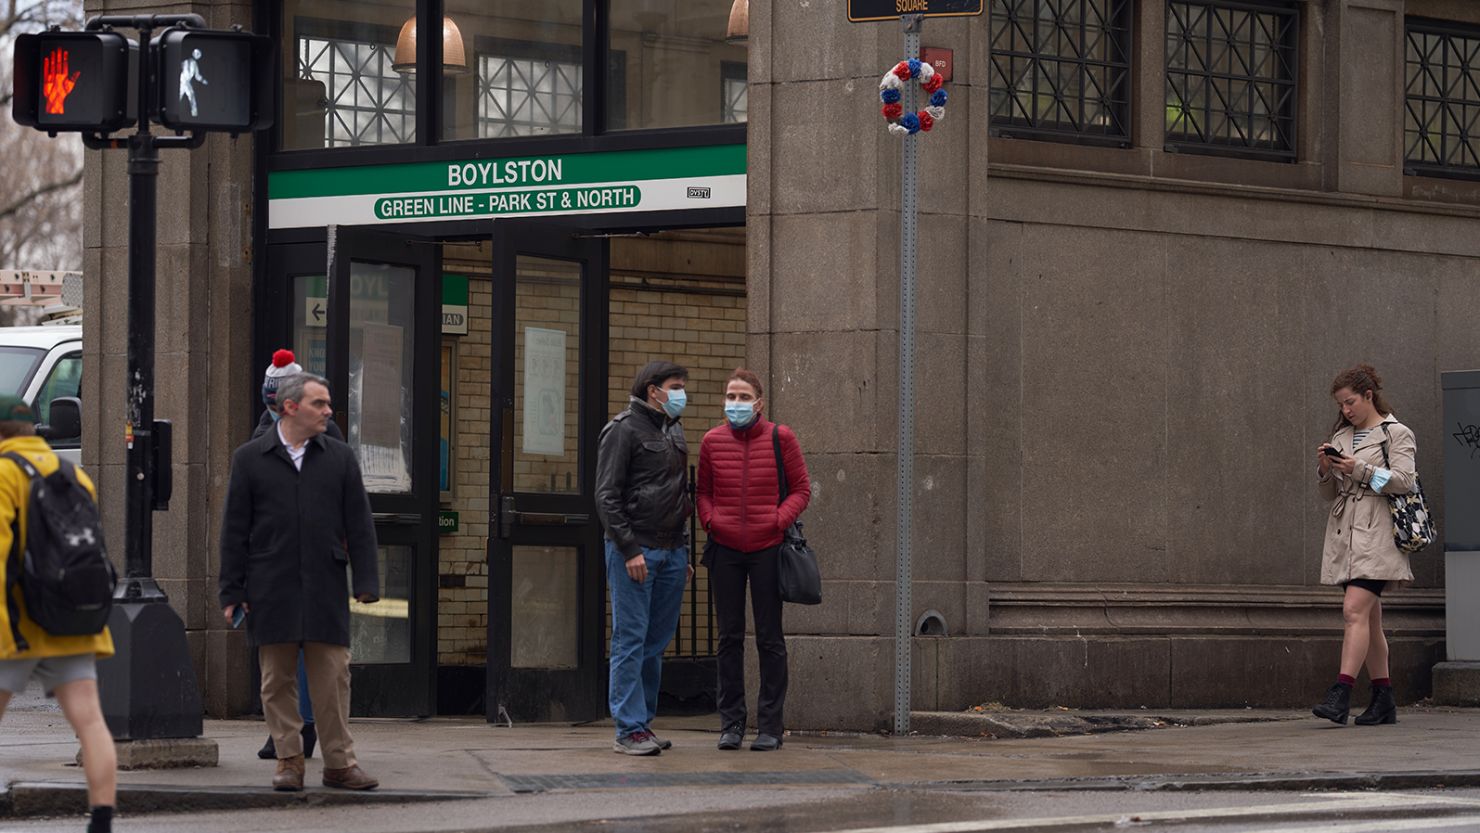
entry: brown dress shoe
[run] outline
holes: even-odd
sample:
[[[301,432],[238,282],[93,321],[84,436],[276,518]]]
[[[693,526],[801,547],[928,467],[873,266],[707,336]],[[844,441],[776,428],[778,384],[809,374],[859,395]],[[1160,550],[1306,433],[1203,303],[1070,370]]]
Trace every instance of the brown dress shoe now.
[[[295,792],[304,790],[305,761],[302,755],[278,759],[276,771],[272,781],[273,790]]]
[[[357,764],[346,768],[338,769],[324,768],[322,782],[324,786],[352,790],[371,790],[379,787],[379,782],[367,774]]]

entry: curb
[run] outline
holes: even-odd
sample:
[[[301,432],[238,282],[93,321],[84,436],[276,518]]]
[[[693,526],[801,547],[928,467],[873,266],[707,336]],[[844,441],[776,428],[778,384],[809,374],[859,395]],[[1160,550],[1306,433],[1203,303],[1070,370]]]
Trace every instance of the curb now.
[[[1003,712],[911,712],[911,729],[913,734],[1002,739],[1037,738],[1157,729],[1175,727],[1274,722],[1298,719],[1298,714],[1199,715],[1143,713],[1139,714],[1071,714],[1050,715]]]
[[[920,788],[971,791],[1153,791],[1176,792],[1249,791],[1358,791],[1480,787],[1480,770],[1427,770],[1419,771],[1383,773],[1314,773],[1118,776],[1025,781],[944,781],[926,782],[913,785]]]
[[[450,791],[374,790],[361,792],[327,788],[308,788],[298,793],[278,792],[266,787],[234,787],[202,788],[154,785],[118,785],[118,805],[129,815],[247,809],[413,803],[478,799],[493,797],[493,793]],[[64,782],[15,782],[0,792],[0,818],[51,817],[84,814],[88,811],[86,784]]]

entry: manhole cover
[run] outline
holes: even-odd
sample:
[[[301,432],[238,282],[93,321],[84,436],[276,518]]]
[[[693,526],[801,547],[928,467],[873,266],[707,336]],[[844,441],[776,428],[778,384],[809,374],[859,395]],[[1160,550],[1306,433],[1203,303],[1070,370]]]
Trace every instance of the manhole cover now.
[[[515,793],[534,793],[555,790],[573,790],[699,786],[775,786],[834,784],[870,784],[870,779],[852,770],[827,770],[823,771],[643,773],[625,774],[613,773],[537,775],[498,775]]]

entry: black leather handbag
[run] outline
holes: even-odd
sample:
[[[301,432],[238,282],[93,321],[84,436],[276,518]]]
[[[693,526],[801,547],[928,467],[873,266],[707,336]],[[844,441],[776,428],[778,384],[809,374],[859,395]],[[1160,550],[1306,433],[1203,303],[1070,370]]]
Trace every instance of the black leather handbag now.
[[[799,519],[786,529],[778,549],[778,560],[780,595],[784,602],[808,605],[820,604],[822,600],[820,575],[815,556],[802,531],[802,524]],[[789,491],[779,440],[779,424],[773,424],[772,439],[779,484],[779,496],[778,505],[786,499]]]

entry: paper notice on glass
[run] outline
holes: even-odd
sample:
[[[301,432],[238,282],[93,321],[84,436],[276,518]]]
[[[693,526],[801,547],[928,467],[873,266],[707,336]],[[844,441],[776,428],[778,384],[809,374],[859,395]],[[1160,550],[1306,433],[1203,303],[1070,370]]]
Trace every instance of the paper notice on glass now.
[[[362,444],[394,448],[401,446],[402,434],[403,409],[407,404],[405,394],[409,380],[403,376],[403,328],[399,326],[364,323],[361,350],[363,373],[363,383],[360,418],[360,436]]]
[[[526,327],[524,331],[523,426],[522,452],[526,454],[561,456],[565,455],[566,375],[566,333],[560,330]]]
[[[404,375],[404,330],[401,326],[367,323],[359,324],[351,354],[358,357],[351,370],[350,415],[351,426],[350,440],[359,455],[365,486],[372,493],[406,493],[412,489],[409,440],[410,412],[409,380]]]

